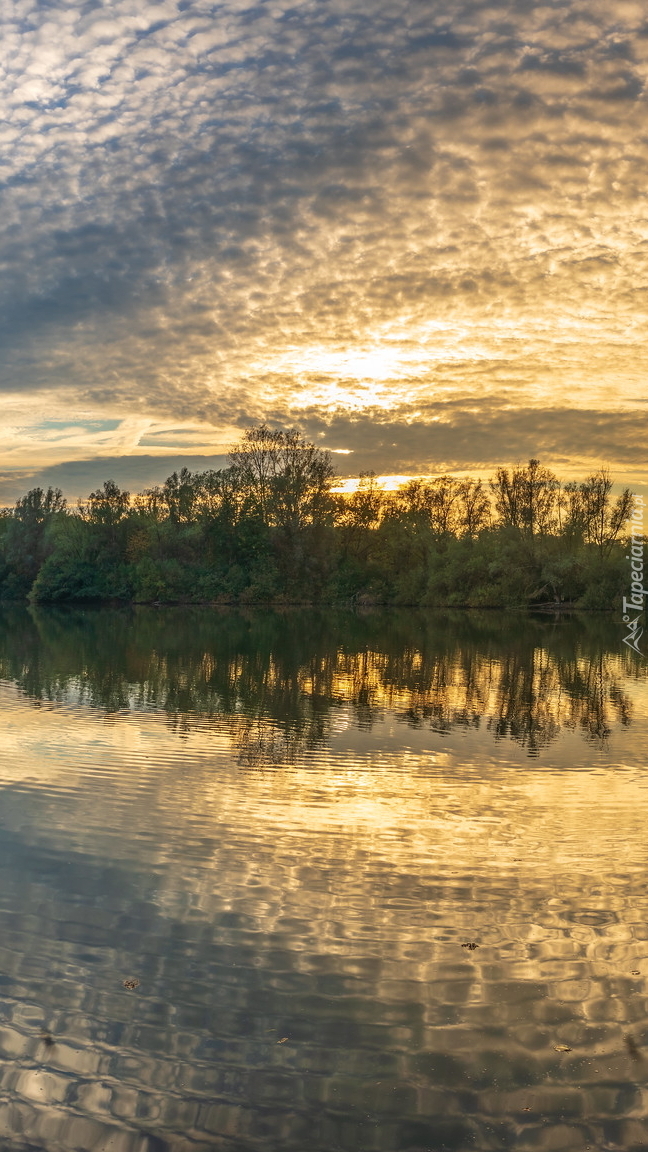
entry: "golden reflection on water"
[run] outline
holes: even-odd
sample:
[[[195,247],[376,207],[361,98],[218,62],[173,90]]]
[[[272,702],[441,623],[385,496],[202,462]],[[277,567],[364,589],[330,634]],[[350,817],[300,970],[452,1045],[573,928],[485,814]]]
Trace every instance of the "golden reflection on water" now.
[[[242,637],[210,643],[161,636],[145,614],[148,640],[137,633],[115,658],[114,619],[92,660],[61,620],[39,622],[40,640],[4,651],[0,772],[0,1138],[17,1148],[94,1149],[368,1150],[646,1148],[648,923],[645,756],[648,714],[643,676],[603,642],[585,655],[583,641],[510,650],[482,637],[429,652],[434,630],[384,641],[384,630],[354,655],[347,644],[304,650],[284,620],[284,644],[264,646],[248,620]]]

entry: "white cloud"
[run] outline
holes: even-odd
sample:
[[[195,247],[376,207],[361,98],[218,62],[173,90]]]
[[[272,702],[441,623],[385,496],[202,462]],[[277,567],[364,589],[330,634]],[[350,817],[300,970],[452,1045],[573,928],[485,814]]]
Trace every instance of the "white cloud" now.
[[[0,377],[7,403],[62,419],[77,407],[107,418],[189,430],[206,426],[205,442],[255,418],[291,419],[318,404],[322,414],[379,406],[403,418],[429,394],[450,400],[469,396],[484,407],[500,396],[527,413],[565,403],[587,410],[631,409],[644,385],[646,319],[645,94],[648,41],[638,6],[591,0],[564,0],[532,7],[412,0],[331,0],[325,3],[138,3],[114,0],[109,11],[91,6],[6,4],[0,20]],[[34,449],[19,431],[2,446],[18,462]],[[90,434],[74,448],[92,454],[105,448]],[[595,438],[572,449],[586,458],[601,449]]]

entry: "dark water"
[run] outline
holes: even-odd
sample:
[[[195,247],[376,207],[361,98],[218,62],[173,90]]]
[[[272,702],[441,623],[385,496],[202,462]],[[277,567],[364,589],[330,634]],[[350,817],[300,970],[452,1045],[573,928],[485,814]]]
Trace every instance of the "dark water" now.
[[[248,615],[192,609],[45,613],[15,609],[0,614],[0,1148],[49,1150],[294,1152],[528,1149],[648,1149],[648,865],[647,805],[648,701],[645,664],[623,649],[620,626],[607,616],[557,620],[498,614],[260,612]]]

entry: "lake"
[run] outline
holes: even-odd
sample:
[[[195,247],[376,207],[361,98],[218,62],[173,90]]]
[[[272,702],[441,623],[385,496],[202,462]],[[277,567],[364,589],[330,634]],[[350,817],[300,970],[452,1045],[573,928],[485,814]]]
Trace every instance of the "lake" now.
[[[0,613],[0,832],[0,1146],[13,1149],[114,1152],[422,1152],[428,1150],[648,1149],[648,775],[648,703],[646,663],[624,648],[622,624],[607,615],[556,616],[490,612],[259,610],[247,613],[204,608],[41,610],[5,606]]]

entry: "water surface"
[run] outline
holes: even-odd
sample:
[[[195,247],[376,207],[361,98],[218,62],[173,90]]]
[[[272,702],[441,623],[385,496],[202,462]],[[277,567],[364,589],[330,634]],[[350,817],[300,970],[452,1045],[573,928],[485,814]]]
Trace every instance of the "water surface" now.
[[[55,1150],[288,1152],[648,1148],[648,916],[645,770],[648,724],[645,665],[623,649],[619,626],[606,616],[555,619],[494,613],[260,611],[247,615],[211,609],[48,611],[5,609],[0,616],[0,1142],[4,1148]]]

